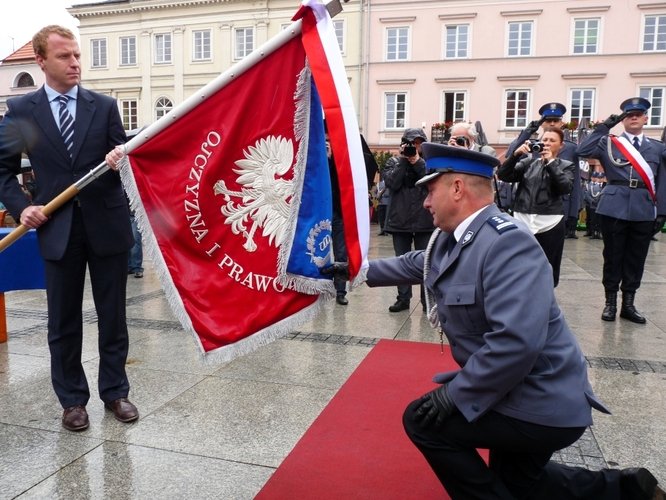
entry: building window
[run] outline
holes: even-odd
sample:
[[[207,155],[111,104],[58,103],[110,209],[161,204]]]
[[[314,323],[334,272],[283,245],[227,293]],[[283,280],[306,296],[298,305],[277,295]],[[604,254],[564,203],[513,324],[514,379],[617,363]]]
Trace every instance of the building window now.
[[[161,97],[156,101],[155,108],[155,113],[156,119],[160,118],[167,114],[173,107],[173,104],[171,100],[165,97]]]
[[[391,27],[386,29],[386,61],[404,61],[408,59],[409,27]]]
[[[121,112],[122,122],[125,130],[132,130],[138,127],[138,100],[122,100],[120,104],[121,104]]]
[[[91,39],[91,54],[92,68],[103,68],[107,67],[107,50],[106,39]]]
[[[120,37],[120,66],[137,65],[136,41],[136,37],[132,36],[128,37]]]
[[[444,96],[443,109],[444,123],[464,121],[466,119],[465,115],[466,91],[444,91]]]
[[[639,92],[640,97],[647,99],[651,102],[651,106],[648,112],[648,120],[647,125],[660,127],[664,125],[664,98],[666,87],[640,87]]]
[[[521,22],[508,22],[508,47],[507,56],[530,56],[532,53],[532,45],[533,23],[532,21],[525,21]]]
[[[644,32],[643,37],[643,51],[666,51],[666,14],[662,15],[645,16]]]
[[[469,25],[464,24],[462,25],[447,25],[445,28],[445,59],[464,58],[468,58]]]
[[[203,61],[211,59],[211,30],[203,30],[201,31],[193,31],[193,61]]]
[[[341,53],[344,54],[345,52],[345,25],[344,20],[332,20],[335,33]]]
[[[590,121],[594,114],[595,89],[571,89],[571,99],[569,108],[570,118],[571,122],[579,123],[584,120]]]
[[[238,60],[243,58],[250,54],[254,49],[254,28],[238,28],[233,31],[235,31],[235,51],[234,58]]]
[[[598,53],[599,43],[599,33],[600,19],[574,19],[573,45],[572,52],[574,54],[594,54]]]
[[[504,126],[507,128],[524,128],[527,124],[528,120],[528,116],[527,112],[529,108],[530,90],[505,90],[505,109]]]
[[[406,105],[407,93],[396,93],[393,92],[385,94],[385,129],[401,129],[405,128],[406,118]]]
[[[35,83],[33,77],[28,73],[25,72],[20,74],[16,80],[14,87],[21,88],[34,87]]]
[[[155,57],[154,62],[157,64],[164,64],[172,62],[172,41],[171,34],[166,33],[164,34],[156,34],[154,39],[155,43]]]

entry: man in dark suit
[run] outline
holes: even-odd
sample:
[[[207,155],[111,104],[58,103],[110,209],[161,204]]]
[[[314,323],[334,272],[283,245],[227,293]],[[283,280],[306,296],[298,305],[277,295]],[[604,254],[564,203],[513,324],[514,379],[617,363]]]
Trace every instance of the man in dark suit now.
[[[86,408],[90,393],[81,360],[83,334],[82,309],[86,267],[90,270],[93,296],[98,317],[99,369],[98,385],[100,398],[118,420],[129,423],[140,416],[135,406],[128,400],[129,384],[125,370],[128,348],[125,301],[128,253],[133,244],[128,205],[117,171],[107,171],[47,219],[41,210],[44,205],[103,161],[107,152],[127,140],[115,100],[80,87],[80,50],[74,34],[65,28],[52,25],[42,29],[32,39],[36,62],[45,73],[46,83],[39,90],[8,101],[8,112],[0,124],[0,198],[10,211],[25,227],[37,229],[41,254],[45,261],[46,287],[48,310],[48,339],[51,356],[51,373],[54,390],[63,408],[62,426],[71,431],[82,431],[90,426]],[[16,178],[24,151],[28,155],[35,174],[35,195],[32,202],[24,195]],[[115,170],[115,161],[108,164]]]
[[[579,146],[577,152],[580,157],[598,158],[606,174],[607,184],[600,195],[596,213],[599,218],[604,246],[603,253],[603,283],[606,299],[601,319],[605,321],[615,321],[617,309],[617,292],[622,289],[622,304],[620,316],[635,323],[643,324],[647,321],[634,307],[635,294],[640,285],[652,235],[656,226],[661,227],[666,219],[666,148],[663,143],[644,137],[643,128],[647,121],[647,112],[651,105],[648,100],[638,97],[625,100],[621,105],[622,115],[612,115],[599,125],[594,130]],[[625,131],[619,138],[609,135],[610,130],[621,121]]]
[[[368,286],[425,283],[429,320],[445,334],[460,369],[436,375],[434,381],[442,385],[409,404],[402,419],[406,431],[453,499],[487,498],[500,499],[528,498],[541,499],[586,498],[605,499],[651,499],[659,491],[656,478],[645,468],[591,470],[550,462],[553,452],[574,443],[592,422],[591,408],[609,412],[594,394],[587,376],[586,360],[555,299],[550,265],[536,240],[526,227],[500,211],[493,201],[492,175],[498,160],[486,154],[425,142],[422,147],[428,173],[418,182],[429,190],[424,205],[432,214],[437,228],[426,250],[410,252],[399,257],[370,261],[367,277]],[[477,448],[489,449],[489,464],[478,455]]]

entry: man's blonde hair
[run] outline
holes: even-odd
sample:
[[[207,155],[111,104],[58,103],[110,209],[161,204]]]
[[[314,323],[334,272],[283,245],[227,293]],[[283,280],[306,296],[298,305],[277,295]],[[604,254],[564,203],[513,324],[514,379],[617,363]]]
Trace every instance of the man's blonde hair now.
[[[48,25],[41,29],[33,36],[32,41],[33,49],[35,54],[40,56],[46,59],[47,53],[47,45],[48,37],[52,34],[56,34],[71,40],[76,40],[74,33],[69,29],[59,25]]]

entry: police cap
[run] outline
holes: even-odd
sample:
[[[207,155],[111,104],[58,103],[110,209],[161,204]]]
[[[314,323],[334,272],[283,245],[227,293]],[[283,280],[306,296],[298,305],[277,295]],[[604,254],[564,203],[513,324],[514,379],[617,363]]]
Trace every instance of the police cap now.
[[[456,147],[434,143],[425,142],[421,145],[422,153],[426,163],[426,175],[417,181],[416,185],[425,185],[439,176],[444,173],[453,172],[492,178],[495,167],[499,166],[500,162],[497,158],[488,154],[470,150],[465,148]]]
[[[627,113],[635,111],[639,111],[645,114],[650,107],[651,107],[651,103],[647,99],[640,97],[633,97],[628,99],[627,99],[621,103],[620,107],[623,112]]]
[[[546,119],[552,118],[557,119],[561,119],[567,110],[566,106],[557,102],[545,103],[539,110],[539,114]]]

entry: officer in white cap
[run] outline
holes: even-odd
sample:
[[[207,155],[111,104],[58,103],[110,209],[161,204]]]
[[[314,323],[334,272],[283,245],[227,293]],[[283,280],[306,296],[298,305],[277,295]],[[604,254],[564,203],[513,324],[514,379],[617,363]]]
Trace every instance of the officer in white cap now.
[[[553,453],[574,443],[592,423],[591,408],[609,412],[594,394],[588,379],[585,358],[555,299],[550,266],[539,244],[528,230],[493,204],[492,175],[500,161],[486,154],[440,144],[424,143],[422,147],[428,173],[417,184],[427,186],[428,192],[424,205],[432,214],[437,228],[426,250],[413,251],[398,257],[370,261],[367,277],[368,286],[392,286],[397,283],[426,284],[430,320],[447,337],[452,355],[461,368],[434,376],[439,387],[410,403],[402,418],[407,435],[421,451],[451,498],[529,498],[552,499],[573,498],[651,498],[657,490],[657,481],[647,469],[590,471],[549,461]],[[490,449],[492,469],[480,458],[476,448]]]

